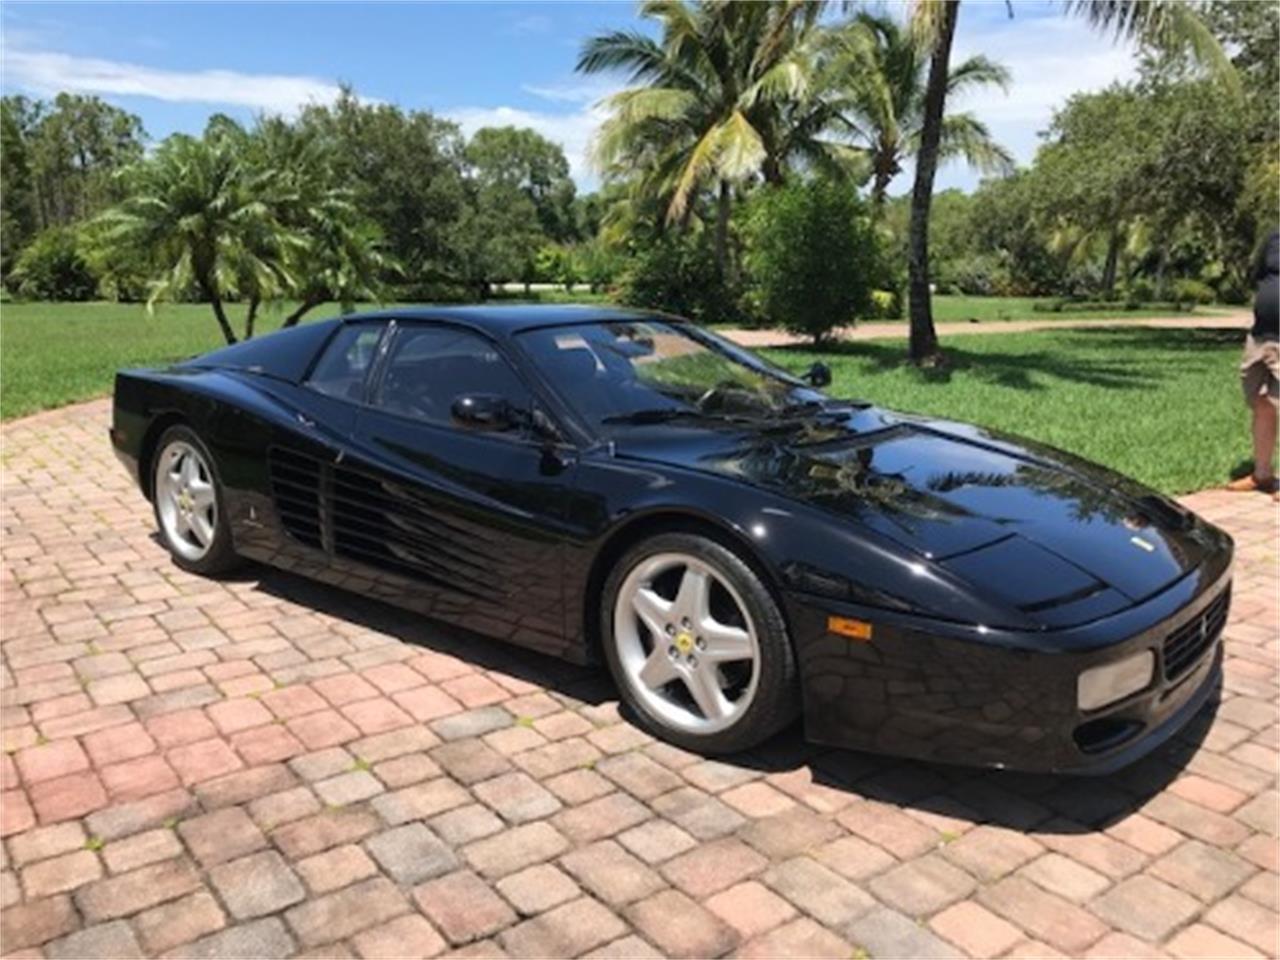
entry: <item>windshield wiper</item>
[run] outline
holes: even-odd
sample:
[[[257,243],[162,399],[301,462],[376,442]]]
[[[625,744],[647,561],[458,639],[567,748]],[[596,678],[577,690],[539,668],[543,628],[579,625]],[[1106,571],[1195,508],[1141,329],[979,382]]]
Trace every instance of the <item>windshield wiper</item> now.
[[[746,423],[756,423],[755,418],[677,407],[666,407],[663,408],[642,409],[623,414],[612,415],[604,418],[601,422],[605,424],[633,424],[638,425],[662,423],[680,419],[716,420],[725,422]]]

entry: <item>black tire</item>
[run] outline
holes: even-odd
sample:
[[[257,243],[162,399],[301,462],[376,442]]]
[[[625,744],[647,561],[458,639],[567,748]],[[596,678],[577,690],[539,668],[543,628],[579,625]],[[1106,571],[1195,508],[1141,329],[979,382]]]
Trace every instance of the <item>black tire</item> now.
[[[151,464],[151,485],[153,510],[160,538],[176,565],[189,572],[205,576],[216,576],[230,572],[243,564],[244,560],[235,553],[225,507],[222,486],[215,461],[207,446],[195,431],[185,424],[177,424],[165,430],[156,445]],[[182,554],[171,541],[160,513],[160,498],[158,494],[157,474],[167,448],[177,442],[183,442],[195,448],[208,466],[216,505],[213,541],[203,556],[193,559]]]
[[[603,654],[623,701],[640,725],[656,736],[682,748],[702,754],[714,755],[735,753],[754,747],[789,725],[799,713],[800,702],[798,672],[785,620],[772,592],[757,573],[735,551],[717,541],[696,533],[673,532],[656,535],[632,547],[618,560],[603,586],[600,624]],[[757,629],[759,641],[759,675],[755,697],[746,710],[729,728],[709,733],[695,733],[674,727],[655,715],[633,692],[622,663],[614,630],[614,614],[620,590],[629,573],[643,561],[660,553],[685,553],[711,565],[737,591]]]

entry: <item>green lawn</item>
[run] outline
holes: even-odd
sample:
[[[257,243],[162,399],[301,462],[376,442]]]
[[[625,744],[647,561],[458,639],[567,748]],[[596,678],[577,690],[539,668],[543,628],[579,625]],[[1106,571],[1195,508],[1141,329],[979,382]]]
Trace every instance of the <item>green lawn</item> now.
[[[1181,493],[1218,484],[1242,469],[1249,454],[1246,413],[1241,400],[1237,371],[1242,335],[1236,331],[1113,327],[965,337],[943,342],[950,365],[943,371],[923,371],[903,365],[903,341],[850,342],[822,354],[800,348],[766,351],[771,360],[799,373],[819,358],[832,367],[834,395],[866,399],[884,406],[969,421],[1034,438],[1104,463],[1168,493]]]
[[[224,344],[209,306],[201,304],[172,304],[159,306],[152,316],[140,304],[90,303],[0,303],[0,419],[8,419],[109,393],[115,371],[123,367],[158,365],[196,355]],[[535,293],[528,302],[603,302],[603,296],[590,294],[584,286],[569,296],[558,290]],[[257,326],[260,334],[275,329],[288,311],[282,308],[261,314]],[[342,311],[336,303],[316,307],[307,316],[308,320],[334,316]],[[244,318],[241,306],[229,307],[232,322],[238,334]],[[499,302],[512,303],[525,301],[518,293],[503,296]],[[372,304],[359,309],[376,309]]]
[[[944,347],[951,361],[946,371],[923,372],[903,365],[902,340],[846,343],[820,356],[806,349],[769,351],[771,358],[798,372],[819,358],[832,365],[837,395],[862,397],[887,406],[968,420],[1030,436],[1096,459],[1169,492],[1182,492],[1222,482],[1247,456],[1246,420],[1235,375],[1241,336],[1235,331],[1098,328],[948,338],[943,330]],[[93,304],[0,304],[0,416],[7,419],[108,393],[116,369],[182,359],[220,345],[219,335],[207,305],[162,306],[153,317],[136,305]],[[268,315],[259,323],[264,332],[277,326],[280,314]],[[314,310],[314,319],[334,315],[335,306]]]

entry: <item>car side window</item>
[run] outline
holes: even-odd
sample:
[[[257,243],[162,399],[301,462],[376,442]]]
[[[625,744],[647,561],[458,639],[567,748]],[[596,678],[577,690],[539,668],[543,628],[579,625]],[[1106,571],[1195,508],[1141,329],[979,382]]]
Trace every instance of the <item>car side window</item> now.
[[[532,406],[532,396],[505,357],[485,338],[466,331],[445,326],[406,326],[398,330],[385,365],[374,403],[388,411],[439,425],[452,425],[452,403],[464,394],[497,395],[519,410],[528,411]]]
[[[350,324],[342,328],[329,343],[307,382],[310,387],[329,396],[358,402],[363,399],[364,385],[367,374],[376,357],[379,342],[384,329],[381,324]]]

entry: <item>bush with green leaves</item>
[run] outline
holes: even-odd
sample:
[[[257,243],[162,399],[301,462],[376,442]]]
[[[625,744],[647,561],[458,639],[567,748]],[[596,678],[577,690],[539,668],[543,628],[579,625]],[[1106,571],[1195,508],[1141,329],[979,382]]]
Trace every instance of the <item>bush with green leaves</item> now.
[[[621,277],[619,299],[623,304],[640,308],[659,310],[690,318],[701,323],[738,322],[741,318],[736,295],[723,280],[717,267],[711,238],[704,232],[695,234],[669,233],[646,245],[636,253]]]
[[[574,247],[571,251],[576,274],[588,285],[591,292],[596,293],[615,283],[622,271],[625,261],[622,255],[597,236]]]
[[[903,319],[903,304],[904,298],[898,290],[888,290],[876,289],[871,292],[870,305],[868,314],[869,318],[881,320]]]
[[[20,254],[9,279],[16,293],[25,299],[61,301],[83,301],[92,299],[97,293],[98,278],[82,252],[76,229],[67,227],[52,227],[39,233]]]
[[[534,274],[537,282],[562,284],[567,292],[572,292],[573,286],[581,281],[572,249],[559,244],[546,244],[538,251],[534,260]]]
[[[1215,298],[1215,290],[1207,284],[1199,280],[1191,278],[1180,278],[1172,283],[1172,298],[1176,304],[1189,306],[1212,303]]]
[[[881,262],[876,232],[866,206],[847,185],[822,179],[796,180],[782,187],[758,193],[748,218],[746,264],[763,315],[775,325],[822,342],[835,329],[869,315],[872,307],[872,290]]]

